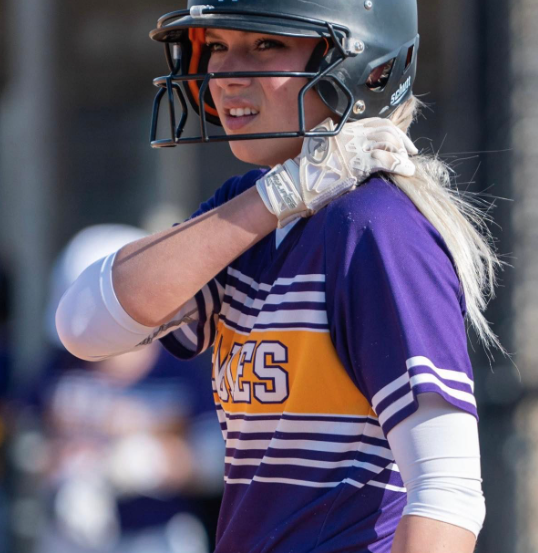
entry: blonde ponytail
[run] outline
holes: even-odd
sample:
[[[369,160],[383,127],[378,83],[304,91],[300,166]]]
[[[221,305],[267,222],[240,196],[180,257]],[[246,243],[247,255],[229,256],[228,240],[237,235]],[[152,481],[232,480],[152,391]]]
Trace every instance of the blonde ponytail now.
[[[413,177],[391,176],[391,180],[410,198],[418,209],[440,233],[452,255],[464,294],[467,307],[467,317],[487,351],[493,345],[506,355],[505,350],[492,330],[483,314],[490,299],[494,297],[496,282],[496,272],[503,265],[492,247],[492,236],[487,226],[488,217],[451,184],[449,167],[436,156],[418,155],[412,158],[416,166],[416,172]],[[421,103],[413,96],[398,108],[391,118],[394,124],[406,133],[415,118]]]

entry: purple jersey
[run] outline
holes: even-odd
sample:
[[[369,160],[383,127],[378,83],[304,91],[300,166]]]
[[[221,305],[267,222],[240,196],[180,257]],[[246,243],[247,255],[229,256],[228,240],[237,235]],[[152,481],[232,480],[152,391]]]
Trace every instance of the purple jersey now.
[[[467,352],[463,297],[449,252],[440,235],[399,188],[380,179],[372,179],[308,219],[300,220],[277,247],[274,232],[241,256],[196,295],[200,321],[170,333],[161,341],[180,357],[190,357],[214,344],[212,388],[226,444],[225,488],[217,539],[216,553],[390,552],[393,536],[406,502],[406,492],[386,437],[393,427],[416,410],[418,393],[437,392],[449,402],[476,415],[471,366]],[[205,212],[251,187],[260,175],[259,171],[228,181],[200,211]]]

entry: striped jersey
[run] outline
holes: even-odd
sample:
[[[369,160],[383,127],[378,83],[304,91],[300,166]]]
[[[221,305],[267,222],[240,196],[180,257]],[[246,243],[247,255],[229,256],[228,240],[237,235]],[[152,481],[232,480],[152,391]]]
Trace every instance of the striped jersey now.
[[[417,394],[434,391],[452,404],[476,416],[472,371],[467,351],[464,299],[451,257],[438,232],[395,185],[375,177],[357,189],[335,201],[315,215],[268,236],[238,258],[196,295],[197,321],[180,327],[161,339],[164,345],[181,359],[191,358],[213,345],[213,390],[218,415],[226,445],[225,488],[217,535],[216,553],[337,553],[389,553],[396,527],[406,503],[406,491],[386,437],[392,428],[418,408]],[[262,173],[254,171],[227,181],[195,215],[211,210],[251,187]]]

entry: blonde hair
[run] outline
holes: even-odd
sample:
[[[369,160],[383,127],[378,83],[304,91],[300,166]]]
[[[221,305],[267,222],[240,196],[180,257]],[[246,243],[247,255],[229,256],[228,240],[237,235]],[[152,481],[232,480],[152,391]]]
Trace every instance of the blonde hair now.
[[[503,354],[508,354],[491,328],[483,313],[489,301],[495,296],[496,273],[503,265],[493,247],[492,235],[487,226],[488,216],[466,196],[451,184],[451,169],[436,156],[420,154],[412,158],[417,170],[413,177],[391,175],[391,181],[403,191],[437,230],[445,242],[452,256],[464,295],[467,308],[467,317],[487,351],[492,345],[498,348]],[[401,105],[390,118],[395,125],[406,133],[415,118],[421,103],[417,98],[411,97],[408,101]]]

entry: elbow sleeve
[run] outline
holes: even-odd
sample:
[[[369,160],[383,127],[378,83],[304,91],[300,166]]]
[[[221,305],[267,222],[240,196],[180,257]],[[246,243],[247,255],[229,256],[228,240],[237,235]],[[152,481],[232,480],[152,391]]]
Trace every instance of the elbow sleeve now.
[[[115,253],[90,265],[78,278],[66,292],[60,301],[56,314],[56,324],[59,337],[68,351],[79,358],[89,361],[96,361],[133,350],[137,347],[150,342],[150,338],[156,334],[157,329],[141,325],[129,316],[122,307],[115,294],[112,281],[112,267],[115,257]]]
[[[481,483],[480,457],[477,422],[473,416],[450,405],[437,394],[430,393],[419,395],[419,409],[389,432],[388,439],[401,473],[407,492],[407,505],[402,514],[420,516],[449,523],[466,529],[478,536],[485,518],[485,504]]]

